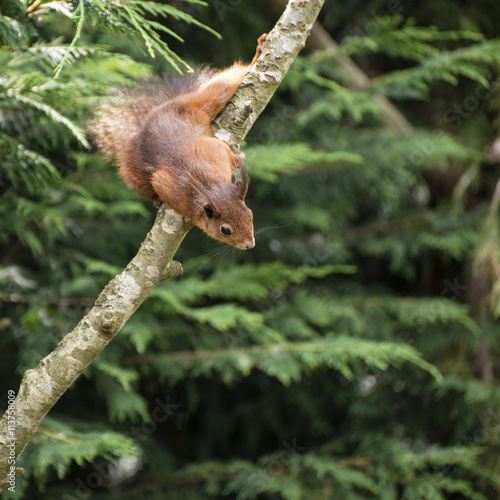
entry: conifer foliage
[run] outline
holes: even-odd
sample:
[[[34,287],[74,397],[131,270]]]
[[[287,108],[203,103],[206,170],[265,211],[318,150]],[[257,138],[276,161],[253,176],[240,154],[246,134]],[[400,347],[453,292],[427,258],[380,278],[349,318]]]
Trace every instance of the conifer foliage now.
[[[402,2],[394,15],[327,2],[319,20],[340,45],[319,48],[298,58],[275,96],[250,133],[245,149],[251,181],[248,198],[256,224],[257,248],[245,253],[221,246],[192,229],[177,254],[185,275],[162,283],[51,412],[19,460],[26,476],[17,479],[15,494],[5,489],[1,498],[206,499],[462,499],[485,500],[500,494],[500,416],[498,316],[500,311],[498,78],[499,32],[493,21],[497,2],[486,0],[461,11],[445,0],[450,15],[436,23],[436,2]],[[86,133],[86,122],[115,85],[132,85],[155,72],[178,71],[207,61],[222,65],[251,54],[255,39],[274,23],[265,10],[244,2],[160,2],[95,0],[45,1],[0,0],[0,391],[6,407],[8,390],[16,390],[24,371],[35,366],[82,317],[107,281],[121,271],[137,250],[153,220],[155,209],[129,191],[95,152]],[[386,121],[380,107],[381,97],[410,124],[402,130]],[[370,78],[360,87],[345,60],[354,60]],[[220,30],[225,44],[212,35]]]

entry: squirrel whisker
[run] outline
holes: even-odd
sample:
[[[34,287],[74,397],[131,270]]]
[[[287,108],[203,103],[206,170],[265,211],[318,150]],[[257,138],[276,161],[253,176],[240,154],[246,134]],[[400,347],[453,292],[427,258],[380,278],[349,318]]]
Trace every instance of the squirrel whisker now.
[[[279,228],[285,227],[290,225],[294,222],[290,220],[291,221],[284,221],[284,222],[273,225],[262,227],[255,230],[255,236],[257,236],[261,234],[270,230],[281,229]]]

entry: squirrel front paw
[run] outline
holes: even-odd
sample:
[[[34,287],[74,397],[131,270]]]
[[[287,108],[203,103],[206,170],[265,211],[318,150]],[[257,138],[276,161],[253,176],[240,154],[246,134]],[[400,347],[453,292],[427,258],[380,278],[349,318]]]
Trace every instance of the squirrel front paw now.
[[[241,164],[245,162],[244,161],[246,157],[245,153],[238,151],[238,153],[234,153],[232,156],[232,171],[236,171],[241,168]]]

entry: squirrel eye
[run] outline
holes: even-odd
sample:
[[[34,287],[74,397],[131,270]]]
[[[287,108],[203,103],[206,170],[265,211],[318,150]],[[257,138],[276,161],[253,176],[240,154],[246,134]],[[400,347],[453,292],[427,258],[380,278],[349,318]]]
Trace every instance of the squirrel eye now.
[[[221,233],[227,236],[231,235],[231,231],[228,227],[224,226],[222,226],[220,230],[221,230]]]

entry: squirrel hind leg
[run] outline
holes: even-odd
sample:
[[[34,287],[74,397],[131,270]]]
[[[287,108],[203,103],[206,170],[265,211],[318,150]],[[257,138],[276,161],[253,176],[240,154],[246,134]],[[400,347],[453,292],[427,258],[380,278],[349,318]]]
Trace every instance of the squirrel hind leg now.
[[[198,89],[190,93],[177,98],[177,104],[181,110],[201,110],[207,114],[211,121],[220,112],[233,96],[244,78],[250,67],[242,64],[236,61],[231,67],[216,73]]]
[[[268,34],[262,34],[258,41],[257,51],[250,65],[245,65],[238,61],[224,70],[216,72],[206,68],[201,71],[199,80],[200,86],[191,92],[177,98],[177,105],[180,109],[187,110],[191,109],[202,110],[209,116],[211,121],[221,111],[234,95],[246,75],[262,52],[265,43],[268,37]]]

